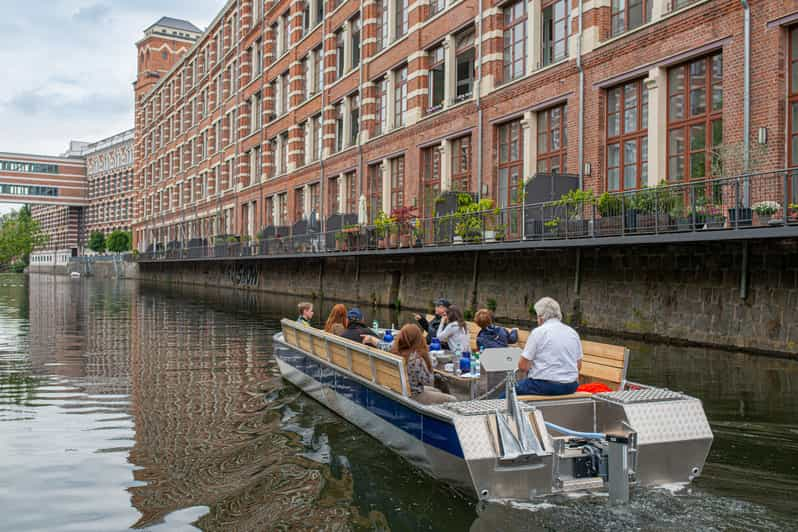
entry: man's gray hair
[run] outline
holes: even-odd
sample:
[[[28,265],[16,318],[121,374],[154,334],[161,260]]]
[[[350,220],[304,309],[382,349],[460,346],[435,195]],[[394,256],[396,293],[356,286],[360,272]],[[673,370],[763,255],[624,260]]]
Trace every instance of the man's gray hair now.
[[[558,302],[552,298],[548,297],[543,297],[535,303],[534,308],[538,318],[542,319],[544,322],[550,319],[555,318],[562,321],[562,314],[560,306]]]

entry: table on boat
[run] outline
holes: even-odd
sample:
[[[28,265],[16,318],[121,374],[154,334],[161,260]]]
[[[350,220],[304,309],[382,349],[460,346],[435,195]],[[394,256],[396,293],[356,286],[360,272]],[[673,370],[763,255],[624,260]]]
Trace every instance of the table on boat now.
[[[446,381],[457,384],[460,387],[464,387],[468,389],[468,395],[470,399],[474,399],[478,396],[480,379],[469,374],[465,376],[457,374],[453,372],[449,372],[436,366],[433,370],[436,375],[438,375]]]

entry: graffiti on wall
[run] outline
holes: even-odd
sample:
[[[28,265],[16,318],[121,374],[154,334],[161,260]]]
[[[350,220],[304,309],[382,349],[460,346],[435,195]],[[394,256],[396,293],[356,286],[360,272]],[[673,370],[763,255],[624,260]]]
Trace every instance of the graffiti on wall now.
[[[239,286],[246,286],[253,287],[257,285],[258,281],[258,271],[256,265],[252,264],[243,264],[239,263],[226,265],[224,275],[227,282]]]

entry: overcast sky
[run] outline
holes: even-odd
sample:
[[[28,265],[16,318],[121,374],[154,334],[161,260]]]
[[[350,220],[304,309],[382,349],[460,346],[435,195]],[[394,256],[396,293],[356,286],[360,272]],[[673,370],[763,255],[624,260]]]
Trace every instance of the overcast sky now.
[[[134,43],[142,37],[142,31],[163,16],[187,19],[204,30],[224,4],[224,0],[2,0],[3,14],[0,20],[0,63],[3,73],[0,83],[0,152],[13,152],[56,155],[65,151],[70,140],[96,141],[133,127],[133,97],[132,86],[136,73],[136,54]],[[0,204],[0,212],[7,210]]]

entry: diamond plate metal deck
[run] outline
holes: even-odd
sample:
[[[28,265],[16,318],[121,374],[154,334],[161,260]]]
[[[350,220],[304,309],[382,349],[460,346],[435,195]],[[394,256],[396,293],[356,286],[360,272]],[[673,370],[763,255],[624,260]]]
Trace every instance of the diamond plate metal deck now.
[[[446,403],[439,406],[443,409],[455,413],[462,416],[475,416],[480,415],[495,414],[497,407],[501,413],[506,412],[506,399],[491,399],[489,400],[479,400],[465,401],[450,403]],[[531,411],[536,410],[534,406],[521,403],[524,411]]]
[[[638,445],[669,442],[683,442],[689,440],[713,439],[713,434],[700,401],[696,399],[688,399],[669,402],[650,402],[625,405],[624,409],[629,423],[638,434]]]
[[[646,388],[642,389],[600,393],[595,396],[620,404],[629,404],[690,399],[689,397],[681,393],[662,388]]]

